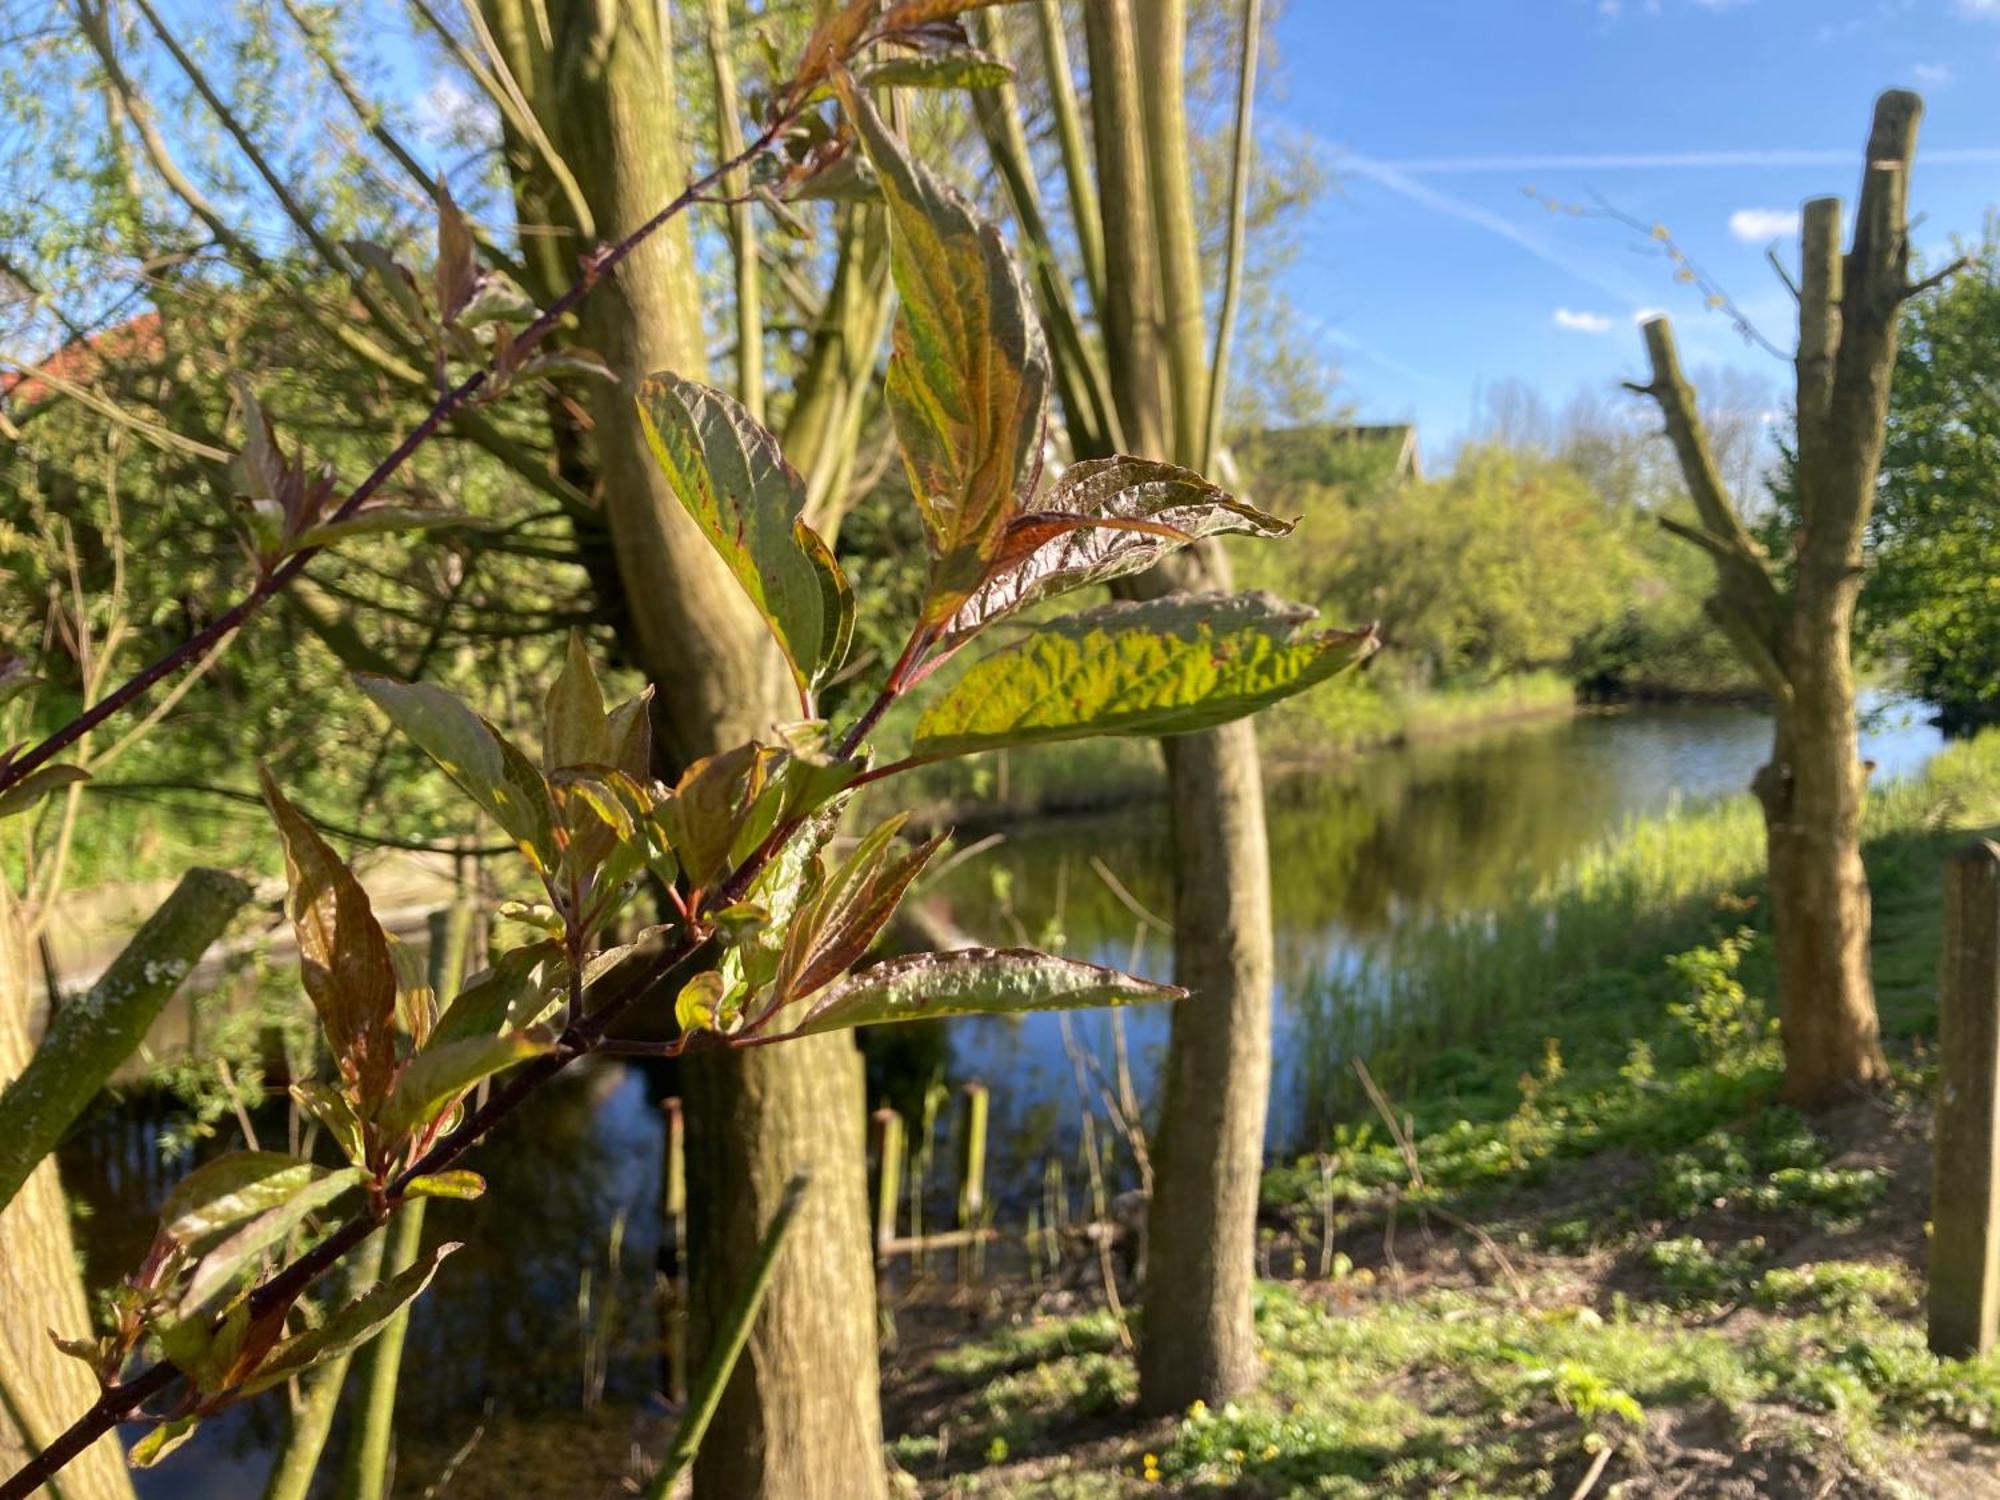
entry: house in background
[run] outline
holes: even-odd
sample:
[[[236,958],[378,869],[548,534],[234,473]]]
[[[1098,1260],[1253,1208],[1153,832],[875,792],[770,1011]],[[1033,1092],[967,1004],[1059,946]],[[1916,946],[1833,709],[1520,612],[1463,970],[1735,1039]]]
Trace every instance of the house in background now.
[[[1424,477],[1415,424],[1322,423],[1259,431],[1239,440],[1218,459],[1218,479],[1268,507],[1302,490],[1337,491],[1353,502]]]

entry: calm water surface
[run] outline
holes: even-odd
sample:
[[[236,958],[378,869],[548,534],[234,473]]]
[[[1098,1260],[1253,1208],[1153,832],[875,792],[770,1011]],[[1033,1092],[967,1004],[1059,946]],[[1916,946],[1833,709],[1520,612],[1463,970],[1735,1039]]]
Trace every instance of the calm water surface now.
[[[1710,708],[1593,715],[1360,758],[1345,769],[1273,781],[1269,793],[1274,909],[1279,955],[1273,1145],[1294,1144],[1298,1083],[1285,1066],[1292,995],[1315,974],[1353,960],[1408,920],[1490,908],[1536,884],[1628,820],[1744,789],[1768,747],[1769,719],[1755,710]],[[586,1358],[603,1363],[605,1400],[640,1404],[659,1384],[658,1358],[647,1337],[657,1250],[662,1139],[658,1100],[673,1089],[671,1076],[609,1064],[576,1070],[540,1095],[474,1162],[493,1188],[482,1203],[433,1202],[426,1232],[464,1242],[414,1315],[397,1426],[435,1441],[438,1462],[482,1420],[574,1409],[584,1395]],[[1101,866],[1141,908],[1169,915],[1164,809],[1150,804],[1099,817],[1069,818],[1012,834],[950,872],[940,891],[958,925],[980,942],[1056,942],[1072,955],[1166,976],[1169,954],[1095,868]],[[870,1037],[870,1090],[914,1115],[927,1083],[981,1079],[993,1089],[993,1167],[1004,1200],[1017,1210],[1046,1157],[1072,1150],[1084,1091],[1112,1072],[1117,1040],[1106,1014],[1069,1017],[1040,1016],[886,1028]],[[151,1209],[184,1166],[160,1161],[153,1139],[162,1105],[135,1099],[101,1111],[63,1151],[65,1181],[86,1208],[78,1226],[94,1286],[136,1265],[152,1229]],[[137,1478],[147,1498],[258,1495],[282,1413],[268,1398],[209,1426],[184,1453]],[[1918,771],[1940,741],[1911,705],[1878,703],[1862,742],[1881,779]],[[1140,1098],[1148,1098],[1167,1030],[1163,1009],[1123,1011],[1124,1046]],[[622,1330],[609,1349],[593,1349],[590,1327]],[[265,1126],[282,1139],[282,1114]]]

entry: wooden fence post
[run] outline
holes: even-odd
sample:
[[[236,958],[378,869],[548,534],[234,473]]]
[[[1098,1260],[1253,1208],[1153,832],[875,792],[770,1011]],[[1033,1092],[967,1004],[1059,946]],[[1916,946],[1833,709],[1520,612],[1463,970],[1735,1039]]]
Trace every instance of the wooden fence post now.
[[[878,1263],[886,1264],[896,1237],[897,1214],[904,1153],[904,1130],[901,1115],[885,1106],[873,1112],[879,1167],[875,1220],[875,1244]]]
[[[1939,1096],[1934,1136],[1934,1172],[1929,1299],[1929,1344],[1941,1357],[1970,1357],[1991,1351],[2000,1335],[2000,844],[1978,839],[1953,855],[1948,862],[1940,991]]]
[[[685,1125],[681,1099],[674,1097],[662,1101],[665,1124],[662,1206],[664,1221],[659,1255],[658,1286],[665,1353],[665,1393],[670,1401],[682,1400],[687,1390],[687,1354],[689,1305],[688,1274],[685,1259],[687,1244],[687,1185],[685,1155]]]
[[[989,1105],[988,1089],[983,1083],[969,1082],[963,1086],[959,1156],[958,1230],[968,1236],[958,1252],[958,1267],[961,1283],[984,1274],[984,1240],[978,1233],[984,1228],[986,1157]]]

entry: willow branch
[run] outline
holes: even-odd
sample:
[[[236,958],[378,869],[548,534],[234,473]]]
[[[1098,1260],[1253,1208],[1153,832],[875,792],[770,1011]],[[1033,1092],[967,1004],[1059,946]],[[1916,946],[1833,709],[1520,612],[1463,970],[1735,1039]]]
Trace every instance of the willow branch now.
[[[1206,410],[1194,467],[1206,473],[1216,448],[1228,376],[1231,343],[1240,298],[1247,218],[1247,204],[1253,144],[1252,122],[1261,28],[1261,0],[1245,0],[1230,186],[1228,234],[1222,297],[1210,363]]]

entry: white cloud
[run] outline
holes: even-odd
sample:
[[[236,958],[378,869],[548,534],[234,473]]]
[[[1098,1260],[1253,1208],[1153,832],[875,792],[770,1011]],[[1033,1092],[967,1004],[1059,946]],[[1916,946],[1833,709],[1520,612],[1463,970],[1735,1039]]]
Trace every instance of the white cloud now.
[[[1969,19],[2000,21],[2000,0],[1955,0],[1955,10],[1961,17]]]
[[[1793,209],[1745,208],[1732,213],[1729,220],[1730,233],[1738,240],[1750,244],[1759,244],[1798,232],[1800,225],[1800,212]]]
[[[466,138],[495,139],[500,134],[500,122],[493,105],[484,95],[476,95],[450,76],[437,79],[411,102],[416,130],[426,141],[441,145],[450,144]]]
[[[1565,330],[1590,334],[1601,334],[1609,331],[1613,325],[1613,319],[1599,314],[1560,307],[1554,311],[1553,320],[1556,326]]]
[[[1911,70],[1912,77],[1915,82],[1926,87],[1935,88],[1942,88],[1950,84],[1954,77],[1954,71],[1949,65],[1940,63],[1920,63],[1914,65]]]

